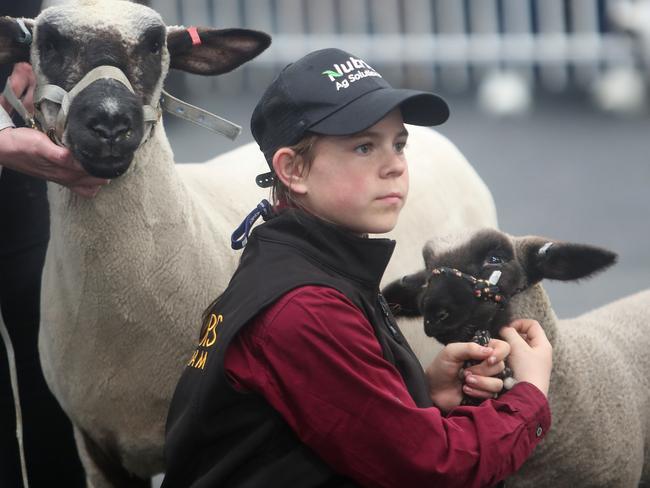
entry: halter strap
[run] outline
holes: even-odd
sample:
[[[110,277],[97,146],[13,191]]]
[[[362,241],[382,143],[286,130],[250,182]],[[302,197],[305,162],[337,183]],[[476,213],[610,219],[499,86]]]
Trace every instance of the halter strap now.
[[[125,74],[117,67],[105,65],[90,70],[69,92],[56,85],[50,84],[36,86],[34,97],[34,101],[36,109],[34,115],[30,114],[11,88],[9,77],[2,93],[5,98],[29,126],[43,131],[58,145],[63,146],[62,138],[70,106],[73,100],[84,88],[101,79],[113,79],[123,84],[133,94],[134,90]],[[143,116],[145,124],[150,124],[149,134],[159,119],[163,110],[212,131],[223,135],[231,140],[235,140],[241,132],[242,127],[225,119],[179,99],[162,90],[160,102],[157,106],[143,105]],[[44,99],[60,106],[53,127],[46,123],[44,115],[38,107]],[[148,139],[148,134],[142,141]]]
[[[29,127],[35,128],[35,122],[33,118],[29,113],[26,108],[17,96],[16,96],[11,87],[11,76],[7,80],[2,94],[7,101],[16,111]]]
[[[503,307],[507,302],[507,299],[501,292],[497,284],[501,276],[501,271],[495,270],[487,280],[479,278],[461,271],[457,269],[448,267],[438,267],[431,270],[431,277],[446,275],[458,277],[468,282],[472,285],[474,297],[488,301],[492,301]]]

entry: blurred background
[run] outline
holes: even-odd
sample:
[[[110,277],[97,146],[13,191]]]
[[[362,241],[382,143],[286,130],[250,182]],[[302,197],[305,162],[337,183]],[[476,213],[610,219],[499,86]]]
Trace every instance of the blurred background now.
[[[650,50],[650,0],[148,0],[168,24],[246,27],[272,34],[274,44],[260,56],[235,72],[214,79],[172,72],[166,87],[172,94],[245,126],[236,144],[168,115],[165,123],[178,162],[201,161],[252,140],[248,125],[252,110],[263,89],[283,66],[314,49],[337,46],[362,57],[394,85],[436,91],[450,102],[452,117],[438,129],[459,147],[489,187],[495,199],[501,229],[512,234],[533,234],[603,246],[620,253],[619,263],[607,272],[581,284],[546,283],[558,316],[570,317],[650,285],[650,168],[649,159],[650,121],[647,98]]]

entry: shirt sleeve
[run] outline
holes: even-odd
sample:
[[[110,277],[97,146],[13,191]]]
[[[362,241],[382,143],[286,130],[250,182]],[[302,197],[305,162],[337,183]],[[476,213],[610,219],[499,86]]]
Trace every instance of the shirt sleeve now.
[[[550,427],[550,412],[545,396],[533,385],[521,382],[497,400],[484,401],[480,407],[458,407],[445,416],[436,408],[417,408],[395,366],[384,359],[372,327],[363,313],[341,293],[329,288],[309,286],[293,290],[256,318],[230,345],[225,360],[227,372],[235,388],[260,393],[281,414],[300,439],[337,471],[366,486],[394,487],[417,486],[476,487],[493,485],[518,470]]]

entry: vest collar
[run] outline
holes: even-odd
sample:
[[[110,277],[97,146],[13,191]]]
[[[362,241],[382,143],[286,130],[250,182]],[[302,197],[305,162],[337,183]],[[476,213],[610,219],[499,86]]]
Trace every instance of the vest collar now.
[[[290,208],[284,210],[264,224],[255,228],[251,236],[263,241],[271,241],[293,247],[309,259],[346,277],[374,290],[378,290],[381,279],[395,247],[395,241],[385,238],[368,238],[358,236],[339,226],[325,222],[298,209]]]

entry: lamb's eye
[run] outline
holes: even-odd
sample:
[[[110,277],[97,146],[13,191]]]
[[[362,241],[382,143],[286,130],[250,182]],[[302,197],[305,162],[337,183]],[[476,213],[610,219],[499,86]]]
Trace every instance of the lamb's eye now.
[[[498,264],[502,264],[504,263],[504,259],[500,256],[495,255],[491,255],[486,258],[485,264],[494,265]]]
[[[439,324],[449,318],[450,314],[447,309],[439,309],[432,313],[427,317],[426,322],[430,325],[435,324]]]

